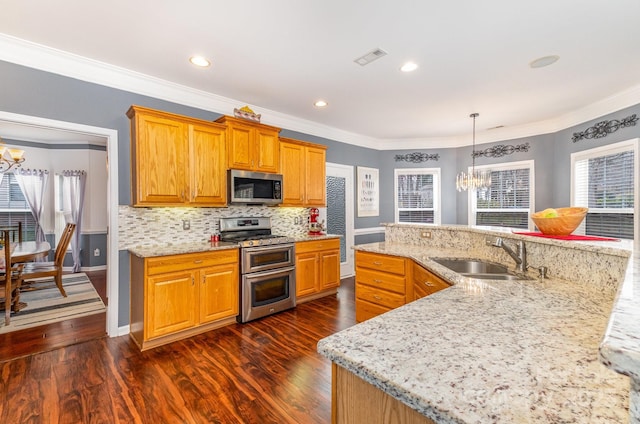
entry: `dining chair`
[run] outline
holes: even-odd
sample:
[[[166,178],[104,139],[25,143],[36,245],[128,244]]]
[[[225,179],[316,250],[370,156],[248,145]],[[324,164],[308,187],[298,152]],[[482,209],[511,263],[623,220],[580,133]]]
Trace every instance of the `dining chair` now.
[[[67,298],[67,295],[62,284],[62,274],[64,258],[72,236],[77,224],[67,223],[63,231],[60,239],[57,245],[53,262],[30,262],[25,264],[22,275],[23,280],[25,281],[36,278],[45,277],[54,277],[55,282],[62,295]]]
[[[2,275],[0,278],[0,289],[4,294],[5,321],[5,325],[10,325],[10,319],[11,311],[18,312],[20,308],[20,287],[22,283],[22,272],[24,265],[23,263],[11,265],[11,237],[10,230],[2,230],[2,239],[4,255],[4,264],[2,270]]]

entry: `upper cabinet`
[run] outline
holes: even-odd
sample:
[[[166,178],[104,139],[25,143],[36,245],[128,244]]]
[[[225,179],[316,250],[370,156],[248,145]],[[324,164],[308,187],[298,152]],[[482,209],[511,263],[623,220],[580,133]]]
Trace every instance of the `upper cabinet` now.
[[[127,113],[131,121],[131,159],[133,206],[226,206],[226,150],[225,133],[226,129],[224,125],[136,106],[132,106]]]
[[[326,170],[325,166],[326,160],[326,146],[319,145],[286,138],[280,138],[280,171],[283,176],[283,201],[282,206],[301,206],[305,207],[318,206],[326,206],[326,184],[325,180]]]
[[[228,116],[223,116],[215,121],[227,125],[228,155],[228,168],[274,173],[278,172],[280,168],[279,161],[279,135],[280,129],[266,125]]]

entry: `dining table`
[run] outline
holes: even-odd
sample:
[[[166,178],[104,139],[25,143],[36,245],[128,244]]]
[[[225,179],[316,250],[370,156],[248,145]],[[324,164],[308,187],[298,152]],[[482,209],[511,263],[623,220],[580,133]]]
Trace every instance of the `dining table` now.
[[[12,264],[30,262],[39,258],[43,258],[47,256],[51,250],[51,247],[49,243],[45,241],[25,241],[21,242],[11,243],[11,260]]]

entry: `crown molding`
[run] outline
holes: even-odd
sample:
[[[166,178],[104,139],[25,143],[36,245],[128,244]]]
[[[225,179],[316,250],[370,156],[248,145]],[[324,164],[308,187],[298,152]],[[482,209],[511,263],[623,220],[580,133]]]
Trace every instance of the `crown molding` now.
[[[0,34],[0,60],[97,84],[185,105],[220,114],[226,114],[239,104],[247,103],[167,81],[151,76],[24,40],[4,34]],[[269,117],[268,124],[286,129],[376,150],[390,150],[452,148],[471,145],[469,137],[465,136],[400,139],[379,139],[362,135],[309,121],[251,104],[250,106]],[[639,85],[553,119],[512,127],[507,127],[476,133],[476,143],[481,144],[553,133],[601,117],[608,114],[640,103],[640,85]]]

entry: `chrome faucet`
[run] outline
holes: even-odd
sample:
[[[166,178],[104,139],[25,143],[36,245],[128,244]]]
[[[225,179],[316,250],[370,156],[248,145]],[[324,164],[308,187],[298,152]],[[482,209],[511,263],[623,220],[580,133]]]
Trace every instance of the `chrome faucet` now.
[[[501,237],[497,237],[493,239],[487,239],[486,242],[491,245],[495,247],[499,247],[506,251],[517,264],[517,270],[521,272],[526,272],[528,266],[526,256],[526,247],[524,241],[520,240],[517,245],[516,251],[515,251],[505,243]]]

